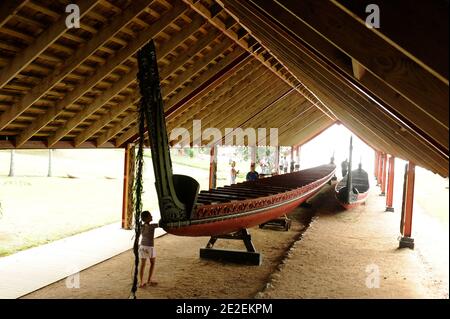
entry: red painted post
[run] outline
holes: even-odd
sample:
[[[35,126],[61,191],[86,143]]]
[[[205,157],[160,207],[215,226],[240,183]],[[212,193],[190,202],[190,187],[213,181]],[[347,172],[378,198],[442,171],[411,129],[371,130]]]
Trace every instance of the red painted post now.
[[[122,209],[122,218],[121,227],[124,229],[132,229],[133,211],[133,200],[134,202],[133,193],[134,176],[135,170],[135,165],[134,161],[135,157],[134,144],[127,144],[125,149],[124,164],[123,194]]]
[[[399,247],[404,249],[405,247],[413,249],[414,247],[414,239],[411,237],[412,231],[413,203],[414,199],[415,168],[415,163],[409,162],[407,166],[406,178],[404,190],[404,199],[402,217],[402,236],[400,240]]]
[[[395,158],[396,157],[392,156],[389,159],[389,170],[387,187],[386,206],[386,211],[392,212],[394,211],[393,202],[394,183],[395,167]]]
[[[387,161],[387,155],[385,152],[383,155],[382,167],[381,176],[381,187],[380,185],[381,191],[380,196],[385,196],[386,192],[386,181]]]
[[[217,185],[217,156],[218,151],[217,146],[212,146],[210,150],[210,161],[209,180],[209,189],[215,189]]]

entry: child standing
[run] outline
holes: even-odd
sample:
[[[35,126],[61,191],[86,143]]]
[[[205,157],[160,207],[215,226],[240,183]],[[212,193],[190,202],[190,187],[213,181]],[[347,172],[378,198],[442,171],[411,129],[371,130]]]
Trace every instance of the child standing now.
[[[150,223],[153,219],[149,211],[143,211],[141,214],[141,219],[142,223],[141,230],[142,239],[139,248],[139,257],[141,261],[140,272],[140,288],[144,288],[147,284],[153,286],[157,285],[157,281],[152,281],[152,277],[154,270],[156,257],[156,253],[154,245],[154,232],[158,225],[157,223]],[[145,269],[146,261],[148,258],[150,261],[150,268],[147,282],[145,284],[143,281],[143,277]]]

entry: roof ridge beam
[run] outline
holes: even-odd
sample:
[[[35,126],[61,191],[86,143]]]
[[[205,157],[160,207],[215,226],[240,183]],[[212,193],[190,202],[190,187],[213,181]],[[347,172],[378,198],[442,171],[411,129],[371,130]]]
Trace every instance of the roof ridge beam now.
[[[289,71],[284,64],[274,57],[276,61],[281,64],[291,77],[287,77],[277,70],[274,65],[270,64],[269,59],[265,59],[262,55],[256,52],[243,37],[238,36],[234,31],[227,27],[223,21],[221,21],[217,15],[213,15],[202,3],[191,0],[182,0],[194,10],[201,15],[217,28],[230,38],[245,50],[251,54],[275,74],[282,80],[295,89],[329,117],[334,120],[335,118],[334,114],[306,87],[297,79],[293,73]],[[228,14],[233,17],[234,20],[239,21],[227,11],[219,1],[217,1]],[[296,79],[296,83],[290,80],[292,78]],[[272,57],[271,53],[266,50],[271,56]]]

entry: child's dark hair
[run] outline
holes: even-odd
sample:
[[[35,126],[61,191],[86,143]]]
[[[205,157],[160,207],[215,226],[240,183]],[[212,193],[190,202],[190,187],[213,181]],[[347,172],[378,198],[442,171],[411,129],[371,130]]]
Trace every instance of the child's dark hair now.
[[[141,214],[141,220],[144,220],[149,218],[150,216],[151,218],[151,213],[148,211],[143,211]]]

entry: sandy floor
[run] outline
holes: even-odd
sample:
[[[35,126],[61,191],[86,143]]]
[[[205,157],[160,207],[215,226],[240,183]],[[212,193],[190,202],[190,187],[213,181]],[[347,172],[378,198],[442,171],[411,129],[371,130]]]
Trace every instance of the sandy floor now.
[[[196,238],[180,237],[169,235],[156,239],[157,263],[155,274],[155,279],[159,282],[158,286],[144,289],[139,289],[137,298],[252,298],[263,289],[271,273],[273,273],[283,258],[284,253],[297,238],[305,228],[311,217],[312,209],[299,208],[293,215],[293,223],[290,231],[283,231],[254,228],[250,230],[254,245],[263,254],[263,261],[261,266],[246,266],[199,259],[199,249],[206,245],[208,238],[204,237]],[[80,273],[80,289],[68,289],[64,280],[58,282],[26,296],[24,298],[128,298],[132,280],[133,260],[132,252],[128,251]],[[224,241],[218,240],[215,246],[219,248],[244,249],[243,243],[236,241]]]
[[[296,243],[283,264],[282,268],[271,276],[270,286],[257,296],[261,298],[448,298],[448,258],[442,261],[447,264],[447,274],[443,276],[438,272],[434,272],[425,264],[420,249],[427,249],[431,243],[423,241],[416,242],[416,250],[398,249],[399,221],[399,213],[384,213],[384,197],[379,197],[375,188],[365,206],[361,206],[351,211],[342,211],[335,202],[328,199],[320,207],[313,221],[301,240]]]
[[[263,266],[242,266],[198,259],[199,249],[206,244],[208,238],[186,238],[167,235],[155,241],[158,252],[156,275],[160,285],[139,290],[138,298],[371,298],[448,298],[448,272],[446,282],[427,267],[419,251],[431,243],[418,242],[416,250],[398,249],[399,213],[384,213],[384,198],[378,196],[378,190],[374,188],[366,206],[362,206],[353,211],[343,212],[334,200],[331,187],[326,187],[312,201],[312,209],[300,208],[293,214],[293,226],[289,232],[255,228],[251,230],[255,246],[263,255]],[[65,281],[60,281],[24,297],[26,298],[128,298],[132,272],[132,252],[127,252],[80,273],[80,289],[67,289]],[[221,247],[239,248],[236,242],[222,243]],[[315,214],[310,227],[302,234],[308,219]],[[442,262],[448,266],[448,258]]]

